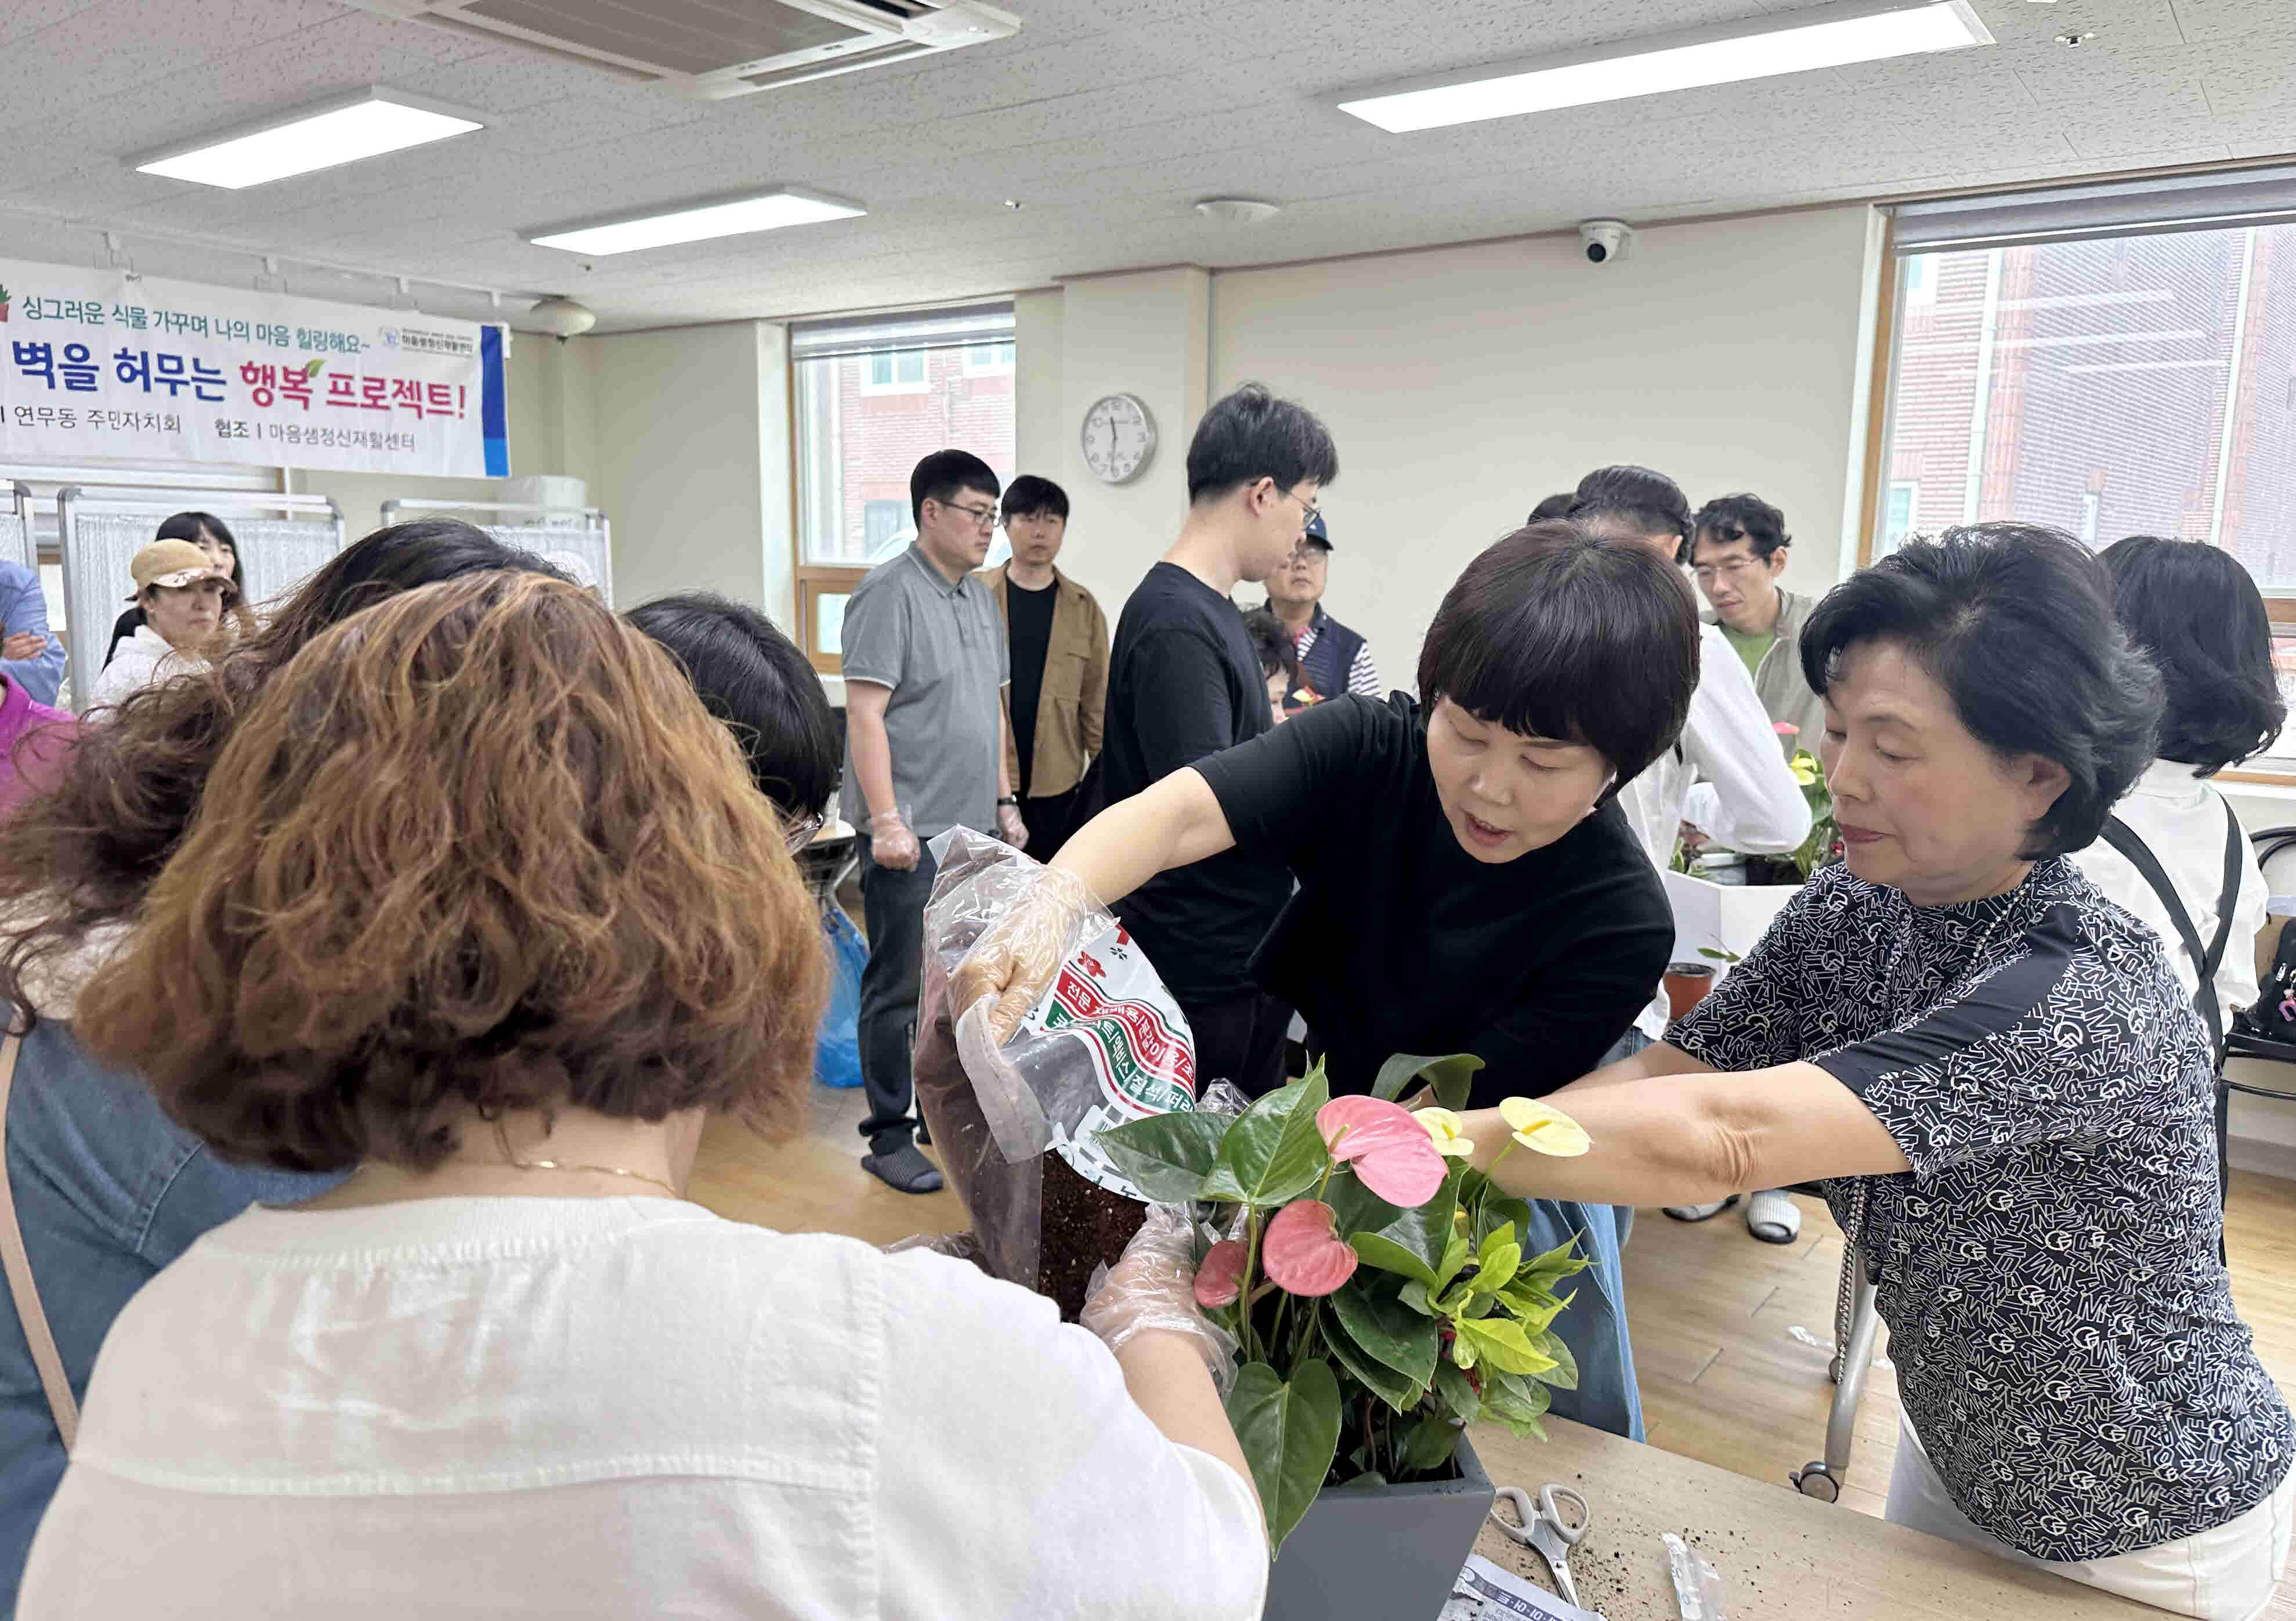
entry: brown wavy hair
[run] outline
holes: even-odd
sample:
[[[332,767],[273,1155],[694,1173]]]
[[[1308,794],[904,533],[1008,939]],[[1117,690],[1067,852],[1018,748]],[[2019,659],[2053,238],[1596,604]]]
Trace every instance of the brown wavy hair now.
[[[94,1057],[147,1076],[170,1115],[225,1154],[309,1171],[381,1160],[419,1172],[434,1167],[455,1148],[455,1116],[567,1104],[643,1121],[702,1106],[738,1112],[764,1130],[785,1129],[802,1108],[825,979],[816,916],[769,802],[756,792],[738,748],[664,652],[578,588],[532,574],[483,573],[407,592],[324,632],[274,676],[219,753],[190,835],[152,890],[133,940],[80,993],[78,1029]]]
[[[555,575],[546,565],[456,520],[422,520],[376,530],[330,560],[282,605],[258,633],[224,652],[211,671],[140,689],[77,730],[59,779],[49,789],[0,820],[0,900],[9,914],[0,931],[0,997],[14,1003],[20,1024],[33,1011],[23,984],[38,963],[70,953],[94,931],[130,919],[184,836],[222,744],[275,671],[330,626],[402,590],[482,571],[525,569]]]

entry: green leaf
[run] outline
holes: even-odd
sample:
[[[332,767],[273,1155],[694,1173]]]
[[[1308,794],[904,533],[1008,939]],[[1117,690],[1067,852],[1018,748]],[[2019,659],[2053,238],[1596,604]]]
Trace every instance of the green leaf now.
[[[1332,1164],[1314,1118],[1329,1097],[1320,1069],[1259,1099],[1227,1128],[1201,1197],[1238,1201],[1263,1209],[1283,1205],[1311,1188]]]
[[[1094,1134],[1114,1165],[1152,1200],[1170,1203],[1190,1202],[1202,1197],[1205,1179],[1211,1170],[1230,1123],[1227,1117],[1213,1113],[1189,1110],[1153,1115]]]
[[[1447,1242],[1441,1263],[1437,1266],[1434,1288],[1439,1288],[1447,1286],[1465,1264],[1471,1254],[1470,1247],[1464,1237],[1454,1230]]]
[[[1343,1215],[1340,1228],[1365,1263],[1386,1271],[1398,1273],[1432,1286],[1439,1284],[1436,1264],[1454,1235],[1454,1213],[1456,1207],[1456,1179],[1448,1177],[1434,1197],[1415,1209],[1398,1209],[1362,1190],[1355,1176],[1333,1177],[1329,1193],[1337,1212],[1344,1200],[1359,1224],[1351,1230]],[[1365,1224],[1377,1214],[1372,1205],[1392,1214],[1375,1228]]]
[[[324,368],[325,361],[321,358],[315,358],[308,362],[304,369],[306,377],[315,377]]]
[[[1539,1349],[1556,1364],[1553,1369],[1538,1371],[1537,1376],[1540,1382],[1554,1388],[1575,1391],[1578,1386],[1578,1371],[1574,1354],[1560,1336],[1550,1331],[1538,1342]]]
[[[1534,1378],[1503,1372],[1494,1372],[1482,1393],[1486,1408],[1494,1417],[1537,1418],[1549,1411],[1552,1394],[1547,1386]]]
[[[1405,1283],[1399,1296],[1400,1303],[1410,1309],[1431,1319],[1437,1314],[1434,1307],[1428,1296],[1426,1285],[1417,1280]]]
[[[1553,1289],[1554,1285],[1585,1270],[1592,1262],[1575,1254],[1577,1240],[1576,1237],[1521,1265],[1515,1280],[1520,1287]]]
[[[1527,1334],[1536,1335],[1548,1329],[1556,1317],[1575,1299],[1575,1293],[1557,1297],[1542,1290],[1535,1291],[1524,1289],[1518,1284],[1501,1291],[1497,1298],[1513,1318],[1523,1325]]]
[[[1540,1374],[1554,1366],[1554,1361],[1532,1343],[1520,1325],[1505,1318],[1457,1320],[1455,1326],[1461,1343],[1472,1345],[1477,1361],[1500,1371],[1521,1374]]]
[[[1528,1201],[1511,1197],[1491,1197],[1483,1202],[1480,1208],[1482,1221],[1487,1223],[1507,1222],[1527,1239],[1529,1234],[1533,1219],[1532,1208]]]
[[[1437,1415],[1422,1419],[1409,1433],[1403,1450],[1403,1467],[1406,1472],[1423,1474],[1440,1467],[1450,1458],[1456,1448],[1461,1431],[1447,1419]]]
[[[1272,1551],[1277,1551],[1312,1504],[1336,1455],[1342,1405],[1337,1378],[1327,1362],[1313,1358],[1303,1363],[1288,1384],[1266,1362],[1249,1363],[1239,1370],[1226,1407],[1261,1497]]]
[[[1386,1101],[1396,1101],[1413,1080],[1424,1078],[1433,1090],[1438,1103],[1456,1112],[1466,1106],[1473,1075],[1485,1066],[1483,1059],[1472,1054],[1464,1053],[1440,1057],[1398,1055],[1390,1057],[1380,1069],[1371,1095]]]
[[[1521,1247],[1514,1241],[1513,1226],[1502,1226],[1492,1230],[1482,1242],[1478,1256],[1473,1288],[1476,1293],[1495,1295],[1513,1280],[1521,1262]]]
[[[1449,1416],[1464,1423],[1475,1422],[1484,1402],[1464,1372],[1447,1362],[1439,1364],[1434,1379],[1434,1387],[1448,1409]]]
[[[1430,1318],[1413,1310],[1399,1298],[1408,1284],[1391,1276],[1366,1274],[1360,1271],[1330,1298],[1334,1313],[1356,1345],[1383,1364],[1422,1387],[1433,1376],[1439,1352],[1437,1326]]]
[[[1342,1326],[1327,1321],[1324,1324],[1324,1339],[1335,1359],[1349,1375],[1398,1414],[1407,1414],[1417,1406],[1428,1388],[1423,1381],[1415,1381],[1398,1370],[1385,1365],[1358,1344]],[[1434,1325],[1428,1323],[1431,1340]]]

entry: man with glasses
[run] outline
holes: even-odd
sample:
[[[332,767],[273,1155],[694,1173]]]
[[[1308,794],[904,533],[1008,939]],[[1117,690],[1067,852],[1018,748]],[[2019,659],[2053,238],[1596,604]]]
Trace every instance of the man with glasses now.
[[[859,1129],[871,1144],[862,1166],[900,1192],[929,1193],[942,1187],[942,1176],[915,1144],[910,1055],[920,987],[923,907],[936,876],[927,841],[955,826],[996,830],[1017,848],[1028,841],[1005,762],[1010,745],[1004,695],[1010,672],[1004,629],[989,587],[975,574],[988,555],[997,518],[1001,482],[986,464],[970,453],[948,448],[928,456],[914,469],[909,486],[917,539],[909,549],[871,572],[850,596],[841,631],[849,722],[842,813],[860,830],[861,885],[869,948],[857,1022],[861,1066],[871,1112]]]
[[[1185,459],[1190,506],[1178,539],[1130,596],[1119,621],[1111,660],[1103,761],[1107,802],[1130,799],[1173,772],[1268,731],[1274,725],[1259,661],[1231,595],[1240,582],[1262,583],[1286,564],[1316,513],[1317,493],[1338,475],[1337,456],[1327,430],[1311,412],[1250,383],[1212,405],[1198,426]],[[1292,892],[1289,870],[1233,852],[1158,876],[1131,893],[1117,909],[1186,1014],[1195,1043],[1199,1082],[1226,1078],[1255,1097],[1280,1084],[1290,1008],[1256,985],[1250,961]]]
[[[1331,617],[1321,605],[1328,586],[1332,546],[1324,515],[1319,512],[1309,516],[1304,534],[1283,565],[1267,578],[1268,608],[1292,639],[1304,675],[1304,690],[1286,695],[1285,712],[1294,713],[1314,703],[1350,693],[1376,699],[1382,695],[1380,678],[1365,638]]]
[[[1804,748],[1815,755],[1823,730],[1823,702],[1808,687],[1798,653],[1799,636],[1815,605],[1815,598],[1784,589],[1778,582],[1787,564],[1790,541],[1780,509],[1749,493],[1716,498],[1702,507],[1693,519],[1692,561],[1698,587],[1711,608],[1707,622],[1717,624],[1746,666],[1770,720],[1795,727],[1795,734],[1783,739],[1787,755]]]

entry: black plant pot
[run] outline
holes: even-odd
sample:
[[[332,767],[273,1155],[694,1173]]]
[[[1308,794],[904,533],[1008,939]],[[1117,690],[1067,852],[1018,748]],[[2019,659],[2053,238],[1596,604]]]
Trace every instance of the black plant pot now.
[[[1263,1621],[1436,1621],[1495,1500],[1495,1490],[1469,1441],[1462,1436],[1456,1454],[1461,1471],[1458,1478],[1407,1484],[1325,1487],[1285,1543],[1272,1573]]]

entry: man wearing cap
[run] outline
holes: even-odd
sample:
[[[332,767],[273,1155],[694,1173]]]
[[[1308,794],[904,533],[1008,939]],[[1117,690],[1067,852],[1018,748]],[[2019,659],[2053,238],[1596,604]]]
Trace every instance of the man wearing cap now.
[[[1381,679],[1364,637],[1332,618],[1320,605],[1328,585],[1331,543],[1323,514],[1310,514],[1303,538],[1296,544],[1287,562],[1267,579],[1268,605],[1292,639],[1305,676],[1303,687],[1286,698],[1285,713],[1294,713],[1317,701],[1349,693],[1377,698],[1382,695]]]
[[[214,564],[201,547],[188,540],[165,539],[143,547],[130,563],[135,589],[126,600],[143,607],[146,621],[119,648],[97,679],[87,700],[89,706],[115,704],[144,686],[208,669],[208,656],[234,593],[228,572]]]

